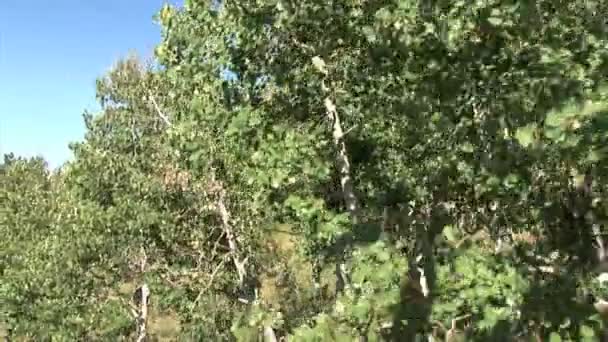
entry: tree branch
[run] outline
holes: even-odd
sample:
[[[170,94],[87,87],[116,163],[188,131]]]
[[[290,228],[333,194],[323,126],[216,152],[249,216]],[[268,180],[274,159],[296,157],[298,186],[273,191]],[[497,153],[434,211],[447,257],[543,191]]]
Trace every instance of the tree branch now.
[[[153,96],[151,92],[149,92],[150,99],[158,115],[168,126],[172,126],[172,125],[168,117],[165,115],[163,113],[155,100],[154,94]]]
[[[198,303],[198,302],[204,293],[211,287],[218,272],[224,264],[227,258],[223,258],[216,268],[213,271],[207,284],[199,293],[193,303],[194,304]]]
[[[245,266],[246,260],[239,260],[239,250],[238,246],[234,232],[230,223],[230,216],[225,204],[224,200],[225,196],[223,189],[221,189],[217,203],[217,207],[220,214],[225,233],[227,238],[230,250],[233,257],[233,262],[237,270],[240,285],[243,285],[246,277],[246,271]]]
[[[227,239],[234,266],[235,266],[239,280],[239,285],[241,288],[245,285],[245,281],[247,278],[247,271],[245,266],[249,258],[239,259],[240,252],[234,231],[231,222],[230,214],[225,203],[225,190],[223,184],[215,179],[215,174],[211,173],[211,181],[209,182],[208,191],[215,194],[217,196],[216,207],[220,215],[224,232]]]

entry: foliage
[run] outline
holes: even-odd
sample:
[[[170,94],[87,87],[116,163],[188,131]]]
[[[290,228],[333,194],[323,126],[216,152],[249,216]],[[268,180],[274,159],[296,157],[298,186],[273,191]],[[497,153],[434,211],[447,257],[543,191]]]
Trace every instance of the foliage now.
[[[135,289],[145,282],[152,290],[149,336],[160,339],[253,341],[269,330],[290,341],[417,340],[432,338],[486,340],[534,337],[552,340],[596,340],[605,326],[593,303],[606,296],[605,286],[595,278],[603,265],[596,257],[606,217],[606,133],[608,58],[608,29],[604,19],[608,9],[603,1],[516,1],[310,0],[205,1],[187,0],[182,8],[165,5],[158,15],[163,37],[156,49],[156,67],[143,65],[133,55],[121,61],[96,84],[102,113],[85,115],[86,139],[71,146],[76,157],[56,173],[49,173],[41,159],[26,160],[8,156],[0,167],[0,232],[5,238],[0,244],[2,320],[13,336],[56,339],[131,338],[137,324],[128,307]]]

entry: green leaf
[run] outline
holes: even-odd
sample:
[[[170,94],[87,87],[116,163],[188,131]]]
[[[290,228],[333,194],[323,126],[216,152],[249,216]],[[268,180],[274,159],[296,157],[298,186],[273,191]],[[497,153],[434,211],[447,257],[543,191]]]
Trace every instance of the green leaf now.
[[[503,19],[498,17],[489,17],[488,20],[489,23],[495,26],[499,26],[503,23]]]
[[[591,327],[587,325],[582,325],[580,329],[581,337],[590,341],[594,340],[596,337],[595,330]]]
[[[466,153],[473,153],[475,149],[474,145],[469,142],[462,144],[460,147],[461,150]]]
[[[561,336],[556,332],[552,332],[550,335],[549,340],[551,342],[561,342],[562,340]]]
[[[527,147],[535,141],[534,135],[535,133],[537,128],[535,124],[531,124],[520,128],[516,131],[515,136],[516,139],[522,146]]]
[[[450,242],[456,242],[456,239],[453,226],[449,225],[448,225],[444,227],[443,232],[444,235],[447,241],[448,240]]]

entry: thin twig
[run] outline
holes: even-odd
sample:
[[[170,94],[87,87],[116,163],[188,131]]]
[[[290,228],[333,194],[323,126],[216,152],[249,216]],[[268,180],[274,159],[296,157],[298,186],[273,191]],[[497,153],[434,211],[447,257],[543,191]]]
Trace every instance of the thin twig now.
[[[199,293],[193,303],[194,304],[197,304],[201,298],[204,293],[211,287],[218,272],[228,258],[224,257],[214,270],[211,275],[209,280],[207,284]],[[192,308],[194,308],[194,305],[193,306]]]
[[[342,135],[342,138],[348,134],[355,128],[358,126],[356,125],[353,126],[345,131]]]
[[[211,252],[208,257],[207,257],[202,249],[199,253],[199,256],[197,262],[197,267],[200,267],[200,263],[201,264],[203,259],[211,260],[212,261],[217,255],[217,251],[220,246],[220,240],[224,237],[225,233],[223,230],[220,233],[219,237],[218,237],[213,245],[212,251]],[[214,227],[212,233],[218,228]]]
[[[307,44],[303,43],[299,41],[294,37],[291,37],[291,39],[292,43],[298,47],[311,53],[314,52],[314,48]]]
[[[120,297],[118,297],[118,299],[124,306],[128,307],[129,311],[133,318],[133,319],[137,319],[139,315],[138,312],[138,308],[130,302],[126,301],[124,298]]]
[[[214,258],[217,254],[217,250],[220,245],[220,241],[225,235],[225,231],[222,230],[219,236],[215,242],[211,253],[211,258]]]

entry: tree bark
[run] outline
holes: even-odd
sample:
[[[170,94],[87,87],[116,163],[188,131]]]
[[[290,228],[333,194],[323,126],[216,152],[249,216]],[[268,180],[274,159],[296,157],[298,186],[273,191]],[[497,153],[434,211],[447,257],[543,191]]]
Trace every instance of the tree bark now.
[[[264,329],[264,342],[276,342],[278,341],[274,331],[271,327],[267,326]]]
[[[142,342],[146,340],[147,332],[147,327],[148,305],[148,301],[150,293],[149,287],[144,283],[141,288],[140,311],[138,319],[138,336],[136,340],[138,342]]]
[[[354,223],[358,223],[359,215],[359,203],[354,191],[354,187],[351,175],[351,168],[347,150],[344,140],[344,132],[336,106],[328,96],[324,101],[327,116],[332,124],[332,135],[334,139],[334,143],[337,149],[336,165],[340,174],[340,181],[346,207],[350,214]]]
[[[230,215],[226,207],[225,202],[225,197],[224,190],[220,189],[219,197],[217,201],[217,207],[221,217],[223,228],[227,238],[230,251],[232,255],[232,259],[235,267],[236,268],[240,286],[244,286],[243,285],[247,276],[247,272],[245,266],[246,260],[239,260],[239,250],[238,246],[234,232],[230,223]]]
[[[324,101],[327,116],[332,125],[332,134],[337,152],[336,159],[336,163],[340,176],[340,181],[345,204],[348,211],[354,224],[359,223],[359,203],[354,191],[354,187],[351,175],[351,168],[348,153],[344,139],[344,130],[342,126],[340,118],[335,105],[328,96]],[[343,291],[344,287],[349,285],[344,256],[342,256],[336,265],[336,293]]]

